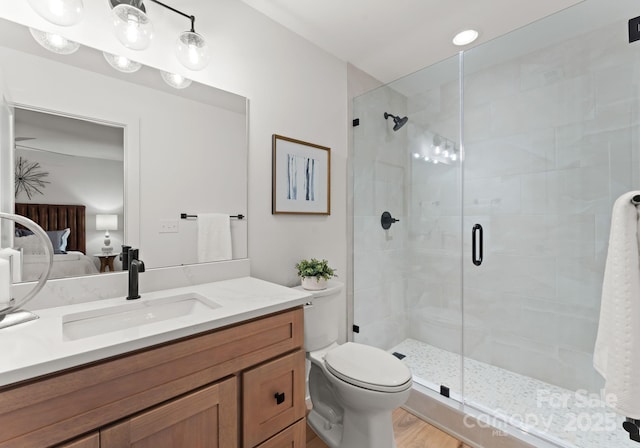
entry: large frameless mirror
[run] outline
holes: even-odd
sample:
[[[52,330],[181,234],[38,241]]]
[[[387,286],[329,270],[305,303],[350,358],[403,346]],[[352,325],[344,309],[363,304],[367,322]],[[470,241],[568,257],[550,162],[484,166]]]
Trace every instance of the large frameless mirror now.
[[[175,89],[164,82],[157,70],[145,66],[136,73],[122,73],[109,66],[102,52],[84,46],[71,55],[58,55],[42,49],[24,26],[1,19],[0,39],[3,109],[3,131],[0,164],[2,211],[18,213],[33,219],[48,230],[53,243],[60,242],[54,262],[53,278],[78,276],[118,270],[122,244],[138,247],[148,269],[247,257],[247,98],[194,82],[186,89]],[[198,214],[228,215],[231,252],[214,260],[198,258]],[[40,271],[39,249],[32,246],[28,233],[18,228],[3,226],[2,247],[21,252],[21,274],[13,278],[20,281],[35,280]]]

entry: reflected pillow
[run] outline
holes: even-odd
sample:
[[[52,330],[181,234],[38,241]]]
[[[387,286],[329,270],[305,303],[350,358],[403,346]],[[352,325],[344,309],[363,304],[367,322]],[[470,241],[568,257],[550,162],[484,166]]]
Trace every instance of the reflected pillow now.
[[[15,236],[18,237],[23,237],[31,235],[33,235],[33,233],[31,230],[20,228],[16,228],[15,231]]]
[[[46,231],[46,232],[50,239],[54,250],[54,254],[66,254],[67,241],[70,234],[70,230],[71,229],[67,228],[62,230]]]

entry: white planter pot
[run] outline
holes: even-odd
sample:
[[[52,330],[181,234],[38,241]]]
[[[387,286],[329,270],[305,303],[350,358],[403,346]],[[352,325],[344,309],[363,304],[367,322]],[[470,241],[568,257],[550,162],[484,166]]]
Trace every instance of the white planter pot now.
[[[301,284],[303,289],[316,291],[319,290],[323,290],[327,288],[327,280],[322,278],[318,279],[315,277],[306,277],[301,279]]]

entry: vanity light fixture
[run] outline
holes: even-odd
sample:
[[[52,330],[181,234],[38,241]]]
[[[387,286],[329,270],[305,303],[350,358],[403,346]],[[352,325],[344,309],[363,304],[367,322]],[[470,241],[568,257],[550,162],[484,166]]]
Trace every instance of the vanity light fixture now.
[[[477,30],[472,29],[468,29],[460,32],[455,35],[452,41],[454,45],[459,46],[464,46],[469,44],[473,42],[478,38],[479,34]]]
[[[125,47],[136,50],[143,50],[148,46],[153,36],[153,25],[148,17],[142,0],[108,0],[112,8],[113,22],[116,35],[120,41]],[[191,70],[201,70],[206,67],[209,61],[209,55],[208,46],[204,38],[199,34],[195,32],[195,16],[187,14],[179,10],[157,0],[148,0],[173,12],[189,19],[191,24],[190,30],[182,32],[176,42],[175,52],[178,59],[184,66]]]
[[[161,76],[164,81],[170,86],[177,89],[183,89],[189,86],[193,81],[181,75],[167,72],[161,70]]]
[[[83,7],[83,0],[28,0],[28,2],[33,9],[43,18],[56,25],[65,26],[70,26],[79,22],[82,16],[84,8]]]
[[[121,72],[126,73],[133,73],[138,71],[142,67],[141,63],[131,60],[123,56],[116,55],[105,52],[103,52],[104,57],[109,64],[115,69]]]
[[[52,52],[63,55],[68,55],[76,52],[80,46],[77,42],[72,41],[56,33],[44,32],[33,28],[29,28],[31,34],[38,44],[39,44],[46,49]]]
[[[146,14],[146,10],[141,0],[125,1],[111,0],[110,4],[112,8],[112,15],[114,31],[119,41],[126,47],[133,50],[145,50],[149,45],[153,36],[153,25]]]

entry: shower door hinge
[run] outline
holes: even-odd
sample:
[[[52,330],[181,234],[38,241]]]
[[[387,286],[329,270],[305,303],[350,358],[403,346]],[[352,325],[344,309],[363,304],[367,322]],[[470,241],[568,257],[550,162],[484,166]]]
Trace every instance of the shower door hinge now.
[[[640,17],[636,17],[629,20],[628,24],[629,42],[630,43],[640,40]]]
[[[450,388],[443,385],[441,385],[440,388],[440,394],[445,397],[449,398],[450,396]]]
[[[359,118],[357,118],[352,121],[353,128],[354,127],[359,126],[360,123]]]
[[[352,331],[355,333],[359,333],[359,326],[354,324],[352,327]]]

